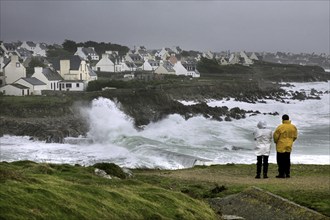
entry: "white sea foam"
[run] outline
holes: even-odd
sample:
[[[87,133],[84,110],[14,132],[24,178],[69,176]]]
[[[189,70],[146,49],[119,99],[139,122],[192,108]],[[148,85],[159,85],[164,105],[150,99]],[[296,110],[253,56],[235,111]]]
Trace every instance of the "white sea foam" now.
[[[168,169],[179,169],[192,166],[196,164],[215,164],[238,163],[248,164],[255,163],[256,158],[253,151],[254,145],[252,134],[259,120],[266,120],[270,129],[275,129],[281,122],[281,115],[285,113],[289,114],[293,123],[297,125],[299,132],[299,139],[295,142],[292,154],[292,162],[302,164],[329,164],[330,159],[329,144],[329,94],[320,94],[320,100],[293,101],[288,99],[289,103],[277,102],[273,100],[266,100],[266,103],[260,103],[254,104],[234,101],[233,99],[227,100],[208,100],[208,106],[226,106],[230,108],[237,107],[247,110],[260,111],[261,113],[278,112],[277,116],[260,114],[237,120],[221,122],[198,116],[186,120],[178,114],[170,115],[161,121],[149,124],[142,131],[138,131],[134,128],[132,120],[120,110],[120,106],[116,103],[104,98],[100,98],[93,101],[91,108],[85,110],[90,122],[90,129],[87,137],[69,138],[65,144],[49,143],[29,140],[29,137],[6,136],[0,137],[1,155],[1,161],[30,160],[41,162],[62,163],[89,165],[98,162],[113,162],[124,167],[142,167]],[[329,91],[329,82],[327,83],[295,83],[293,87],[284,87],[288,90],[298,91],[315,89],[319,91]],[[276,153],[273,145],[269,161],[276,164]],[[194,104],[192,101],[185,104]]]

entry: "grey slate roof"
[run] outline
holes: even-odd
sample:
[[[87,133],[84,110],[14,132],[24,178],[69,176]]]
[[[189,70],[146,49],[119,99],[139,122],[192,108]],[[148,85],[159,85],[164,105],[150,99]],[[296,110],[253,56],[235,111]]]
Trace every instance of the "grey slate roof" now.
[[[163,64],[163,67],[169,72],[175,72],[174,68],[173,70],[173,66],[169,61],[165,61]]]
[[[31,84],[32,85],[46,85],[45,83],[34,77],[29,77],[31,78],[27,77],[23,77],[25,78],[20,78]]]
[[[36,44],[35,43],[31,41],[27,41],[26,44],[31,47],[36,47]]]
[[[28,50],[25,48],[17,48],[16,51],[22,58],[22,56],[25,57],[32,57],[32,52]]]
[[[59,80],[63,80],[63,79],[60,74],[55,71],[54,71],[49,68],[43,68],[43,71],[42,72],[49,81]]]
[[[124,63],[128,66],[126,67],[132,68],[136,68],[136,66],[133,62],[129,62],[127,61]]]
[[[62,60],[70,60],[70,70],[78,70],[80,66],[82,60],[78,55],[74,55],[64,59],[62,57]],[[60,70],[60,59],[56,59],[52,61],[53,67],[56,70]]]
[[[20,89],[28,89],[30,88],[23,85],[16,83],[13,84],[10,84],[13,86]]]
[[[46,50],[47,48],[47,44],[43,43],[40,43],[39,45],[41,49]]]
[[[6,59],[8,60],[4,59],[4,63],[3,70],[11,61],[11,59],[10,58]]]
[[[82,48],[82,51],[87,55],[92,54],[93,55],[97,55],[97,54],[94,49],[89,47],[87,48],[83,47],[85,48]]]
[[[9,51],[14,51],[16,49],[18,45],[14,43],[3,43],[4,47]]]
[[[89,75],[92,76],[97,76],[97,75],[92,69],[90,66],[87,66],[87,67],[89,71]]]

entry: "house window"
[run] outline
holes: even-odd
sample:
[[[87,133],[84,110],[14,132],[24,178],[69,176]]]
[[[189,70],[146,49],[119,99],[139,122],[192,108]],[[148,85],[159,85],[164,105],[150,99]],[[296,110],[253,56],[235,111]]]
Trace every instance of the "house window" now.
[[[81,85],[78,83],[76,83],[76,87],[79,87]]]
[[[16,67],[20,67],[20,63],[18,62],[16,62]]]
[[[53,89],[53,84],[51,82],[51,89]]]
[[[66,88],[72,88],[72,84],[70,83],[66,83]]]

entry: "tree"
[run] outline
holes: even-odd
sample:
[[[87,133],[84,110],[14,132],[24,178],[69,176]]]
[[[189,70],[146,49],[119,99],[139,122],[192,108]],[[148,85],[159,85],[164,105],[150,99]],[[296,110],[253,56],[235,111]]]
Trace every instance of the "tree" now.
[[[31,76],[34,72],[34,67],[46,67],[46,66],[40,58],[36,57],[32,57],[31,61],[29,63],[27,69],[26,67],[26,72],[28,76]]]
[[[49,58],[55,58],[64,57],[68,57],[72,55],[72,53],[68,52],[68,51],[61,48],[54,48],[47,50],[46,55]]]
[[[75,41],[69,40],[66,39],[63,43],[62,45],[64,50],[65,50],[71,53],[72,54],[74,54],[76,52],[77,48],[77,43]]]

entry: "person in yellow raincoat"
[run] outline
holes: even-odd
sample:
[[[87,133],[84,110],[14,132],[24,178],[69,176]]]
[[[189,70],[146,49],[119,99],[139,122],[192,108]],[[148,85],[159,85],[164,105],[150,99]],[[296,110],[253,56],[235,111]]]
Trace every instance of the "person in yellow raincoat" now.
[[[291,121],[289,120],[289,116],[285,114],[285,115],[282,116],[282,124],[277,127],[273,134],[273,138],[276,145],[277,156],[278,172],[279,174],[275,177],[278,178],[290,178],[290,168],[291,164],[290,159],[293,143],[297,138],[298,134],[297,129],[295,125],[291,124]]]

